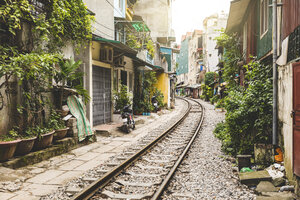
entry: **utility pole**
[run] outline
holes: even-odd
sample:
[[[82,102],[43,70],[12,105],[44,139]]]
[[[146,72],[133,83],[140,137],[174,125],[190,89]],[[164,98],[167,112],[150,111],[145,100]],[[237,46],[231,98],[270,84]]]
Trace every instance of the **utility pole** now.
[[[272,142],[274,146],[278,144],[277,142],[278,138],[277,139],[278,133],[278,110],[277,106],[278,102],[278,86],[277,81],[278,83],[277,64],[276,65],[277,57],[277,0],[273,0],[272,11],[273,9],[273,122],[272,126],[273,134]]]

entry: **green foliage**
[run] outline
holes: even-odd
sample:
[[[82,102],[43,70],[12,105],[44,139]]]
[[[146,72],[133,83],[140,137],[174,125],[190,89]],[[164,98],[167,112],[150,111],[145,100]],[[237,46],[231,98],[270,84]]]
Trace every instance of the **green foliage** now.
[[[208,86],[208,85],[203,84],[201,85],[202,95],[201,94],[200,98],[206,100],[204,101],[209,101],[209,99],[213,97],[213,88]]]
[[[4,135],[1,135],[0,137],[0,141],[2,141],[6,142],[15,140],[19,138],[19,136],[18,132],[14,129],[10,130],[8,134]]]
[[[225,104],[224,106],[224,99],[218,99],[218,100],[215,107],[218,108],[224,108]]]
[[[164,96],[162,92],[156,88],[155,87],[155,91],[153,95],[157,97],[156,98],[158,102],[158,107],[160,107],[161,108],[165,106],[164,103]]]
[[[205,74],[205,79],[204,81],[205,85],[210,86],[208,87],[213,87],[215,82],[217,82],[218,76],[218,74],[214,72],[208,72],[206,73]]]
[[[114,107],[116,111],[121,111],[124,107],[124,106],[132,104],[130,102],[130,100],[129,95],[127,91],[127,86],[125,85],[120,84],[120,91],[113,91],[114,99],[114,103],[115,101]]]
[[[137,70],[135,72],[136,77],[135,78],[135,87],[133,103],[133,109],[135,113],[149,112],[155,109],[152,105],[151,100],[151,99],[153,95],[158,94],[158,95],[162,105],[163,104],[162,95],[159,90],[155,87],[156,82],[157,84],[156,72],[152,71],[147,72],[143,73]]]
[[[32,37],[34,38],[35,44],[41,48],[45,44],[40,41],[47,41],[47,46],[49,51],[54,52],[60,51],[61,47],[65,46],[68,42],[72,42],[75,46],[79,46],[92,38],[91,24],[93,20],[92,16],[88,14],[87,9],[82,0],[61,0],[43,1],[45,10],[36,16],[32,13],[36,13],[34,6],[30,4],[30,0],[20,0],[16,1],[10,0],[6,0],[0,7],[0,15],[7,31],[15,37],[17,30],[21,30],[22,26],[21,22],[25,21],[32,25],[33,29]]]
[[[140,49],[142,45],[141,45],[139,41],[138,43],[138,37],[131,33],[129,33],[125,36],[127,37],[126,40],[126,45],[130,47],[131,48],[136,49]]]
[[[219,98],[219,96],[218,95],[214,95],[211,99],[210,97],[210,103],[213,104],[216,102],[218,102]]]
[[[50,128],[49,128],[41,126],[35,126],[33,127],[28,127],[26,130],[26,134],[30,136],[36,136],[40,139],[42,138],[40,137],[44,134],[51,132],[54,129]]]
[[[130,47],[130,48],[137,49],[141,49],[144,45],[153,59],[154,56],[155,50],[154,44],[151,38],[144,33],[130,32],[131,31],[127,29],[126,40],[126,45]]]
[[[220,61],[224,63],[222,78],[225,79],[223,80],[229,84],[229,87],[234,86],[236,85],[235,78],[237,73],[238,75],[239,73],[240,68],[238,67],[238,63],[241,59],[240,47],[239,36],[238,38],[236,34],[227,35],[226,33],[222,32],[219,37],[216,37],[217,43],[217,45],[223,47],[224,49],[223,60]]]
[[[56,112],[57,111],[51,110],[50,116],[48,121],[47,126],[48,129],[57,130],[66,128],[65,122],[61,119],[61,115]]]
[[[21,132],[27,131],[29,135],[38,133],[39,134],[47,129],[39,127],[45,127],[46,117],[46,108],[50,103],[47,96],[52,88],[52,79],[63,82],[63,86],[67,85],[76,89],[80,95],[85,96],[85,100],[90,99],[86,91],[82,86],[82,78],[83,74],[77,71],[80,64],[79,62],[69,61],[65,62],[64,66],[58,65],[66,69],[58,68],[54,68],[55,64],[61,63],[62,57],[60,54],[63,47],[69,44],[73,44],[78,51],[79,47],[92,39],[92,35],[91,24],[93,20],[93,16],[89,15],[87,9],[82,0],[53,0],[49,1],[43,0],[39,2],[44,4],[43,10],[36,11],[30,0],[4,0],[0,5],[0,20],[1,32],[8,37],[0,38],[0,78],[5,77],[4,83],[0,83],[0,88],[6,86],[8,91],[10,77],[16,77],[19,83],[22,95],[21,102],[17,109],[20,115],[19,126]],[[19,35],[23,30],[27,41],[21,41]],[[29,128],[37,126],[39,128]]]
[[[249,154],[253,153],[253,147],[254,143],[271,143],[272,123],[272,67],[260,65],[260,63],[252,61],[248,66],[245,66],[246,70],[246,80],[247,88],[237,87],[239,86],[230,89],[228,95],[225,99],[226,118],[225,123],[221,126],[223,127],[222,131],[217,130],[218,136],[223,141],[223,148],[226,152],[234,155],[239,154]]]
[[[146,44],[146,48],[151,56],[153,59],[154,57],[155,49],[154,48],[154,44],[150,37],[148,38],[147,39]]]

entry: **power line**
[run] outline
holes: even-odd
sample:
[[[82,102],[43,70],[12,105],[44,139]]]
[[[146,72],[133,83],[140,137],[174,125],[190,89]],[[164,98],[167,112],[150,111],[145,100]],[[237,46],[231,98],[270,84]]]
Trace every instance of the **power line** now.
[[[102,31],[93,26],[94,29],[100,33],[101,33],[102,36],[102,34],[107,36],[112,39],[115,39],[110,35],[109,35]]]
[[[108,27],[100,23],[95,20],[96,23],[102,26],[107,29],[112,30],[110,31],[115,31],[115,30]]]
[[[122,16],[123,15],[119,10],[114,7],[114,5],[113,5],[107,0],[106,1],[107,3],[111,5],[114,9],[115,10]]]

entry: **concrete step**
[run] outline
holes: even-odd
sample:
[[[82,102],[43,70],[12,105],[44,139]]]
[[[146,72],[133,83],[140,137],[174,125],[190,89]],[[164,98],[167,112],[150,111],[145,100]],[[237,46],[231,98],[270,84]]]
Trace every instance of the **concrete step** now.
[[[250,186],[254,186],[258,185],[260,181],[272,181],[272,178],[266,170],[264,170],[260,171],[248,172],[243,173],[239,173],[239,178],[242,184],[244,184]]]

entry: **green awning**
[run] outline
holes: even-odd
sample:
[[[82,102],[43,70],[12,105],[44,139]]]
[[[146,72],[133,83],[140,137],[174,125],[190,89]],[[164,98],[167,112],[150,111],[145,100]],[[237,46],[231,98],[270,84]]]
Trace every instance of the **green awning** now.
[[[132,25],[137,32],[150,32],[150,30],[147,25],[143,22],[131,22]]]

